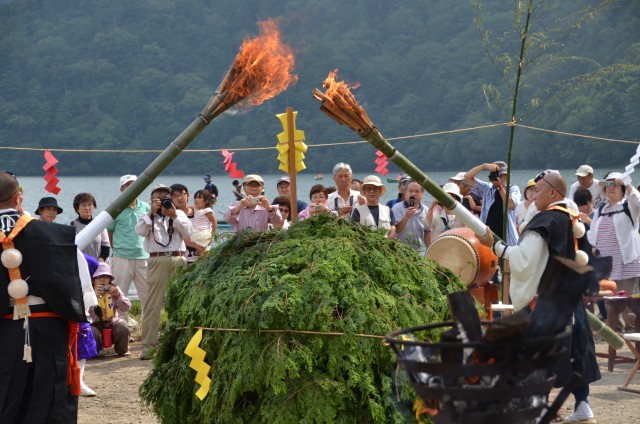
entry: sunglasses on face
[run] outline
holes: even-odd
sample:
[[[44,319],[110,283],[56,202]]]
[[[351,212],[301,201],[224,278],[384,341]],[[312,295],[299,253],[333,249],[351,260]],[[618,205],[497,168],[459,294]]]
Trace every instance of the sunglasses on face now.
[[[541,180],[542,180],[545,182],[555,190],[560,193],[562,192],[559,190],[552,184],[546,179],[544,177],[552,172],[551,170],[541,172],[535,179],[534,177],[534,182],[536,182],[536,183]]]

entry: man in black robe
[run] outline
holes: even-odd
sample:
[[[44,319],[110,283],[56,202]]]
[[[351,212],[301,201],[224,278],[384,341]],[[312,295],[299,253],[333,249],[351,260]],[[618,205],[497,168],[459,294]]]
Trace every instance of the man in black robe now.
[[[10,282],[9,271],[4,265],[0,265],[0,423],[36,424],[41,423],[75,423],[77,419],[77,397],[72,395],[68,384],[70,327],[69,322],[86,321],[75,240],[75,231],[73,227],[36,220],[30,220],[13,240],[14,246],[22,255],[22,261],[19,266],[21,278],[28,283],[28,300],[30,315],[27,328],[31,353],[31,363],[23,359],[25,351],[25,319],[14,319],[14,299],[6,292]],[[6,237],[21,225],[16,226],[21,216],[19,209],[22,193],[15,176],[7,172],[0,172],[0,229]],[[3,249],[9,247],[3,242]]]

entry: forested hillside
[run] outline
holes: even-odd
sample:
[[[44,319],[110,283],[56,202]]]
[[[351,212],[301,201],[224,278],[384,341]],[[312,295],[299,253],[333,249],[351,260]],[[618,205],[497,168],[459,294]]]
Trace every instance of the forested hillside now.
[[[305,161],[310,172],[328,172],[337,160],[349,161],[357,170],[374,169],[375,151],[369,144],[313,148],[314,144],[359,140],[356,135],[321,114],[311,95],[332,69],[339,69],[339,77],[362,85],[353,92],[384,135],[393,138],[508,122],[512,108],[508,94],[500,105],[485,95],[484,84],[492,84],[506,92],[507,86],[485,52],[474,19],[474,9],[468,1],[434,0],[263,0],[108,0],[16,0],[0,5],[0,146],[69,149],[164,149],[201,110],[226,73],[243,39],[257,34],[257,20],[280,16],[283,38],[295,50],[298,83],[274,99],[258,107],[218,118],[193,142],[189,149],[221,149],[275,146],[281,127],[274,115],[290,106],[298,111],[297,128],[304,130],[310,148]],[[574,31],[567,30],[571,20],[558,22],[580,9],[601,2],[584,0],[576,2],[547,1],[534,17],[531,29],[561,43],[561,49],[550,43],[540,56],[531,56],[519,98],[519,122],[529,126],[623,140],[640,140],[640,72],[628,66],[621,72],[608,72],[596,84],[587,84],[545,101],[555,90],[553,83],[615,64],[640,65],[640,1],[619,0]],[[520,168],[571,168],[585,162],[601,167],[625,163],[638,145],[585,139],[517,128],[513,166]],[[397,148],[423,169],[465,169],[481,162],[506,158],[508,126],[393,141]],[[142,171],[157,153],[56,153],[65,174],[117,174]],[[483,29],[502,39],[494,53],[504,51],[517,58],[521,41],[512,30],[514,18],[513,2],[490,0],[484,2]],[[217,153],[184,153],[168,170],[174,173],[222,173],[222,156]],[[41,173],[42,151],[0,150],[3,167],[25,175]],[[233,158],[242,169],[265,173],[277,171],[277,151],[238,151]],[[544,55],[556,57],[561,66],[545,66]],[[590,60],[563,60],[570,56]]]

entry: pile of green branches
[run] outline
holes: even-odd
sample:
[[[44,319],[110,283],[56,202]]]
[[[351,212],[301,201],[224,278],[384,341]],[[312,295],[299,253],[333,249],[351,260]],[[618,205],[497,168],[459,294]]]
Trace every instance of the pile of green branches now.
[[[165,423],[257,423],[383,423],[406,422],[396,395],[412,400],[412,389],[394,387],[396,368],[395,354],[379,339],[363,335],[381,336],[396,329],[446,320],[449,316],[445,294],[465,289],[455,276],[397,241],[387,239],[381,234],[330,216],[321,216],[293,225],[286,231],[241,232],[174,277],[169,287],[165,304],[169,319],[154,359],[154,368],[139,390],[143,399]],[[207,353],[205,360],[211,366],[211,390],[202,402],[194,394],[200,386],[194,381],[195,373],[188,365],[191,359],[182,353],[197,327],[217,328],[205,331],[201,346]],[[300,330],[321,333],[345,333],[340,335],[298,333],[286,330]],[[267,333],[256,330],[283,330]]]

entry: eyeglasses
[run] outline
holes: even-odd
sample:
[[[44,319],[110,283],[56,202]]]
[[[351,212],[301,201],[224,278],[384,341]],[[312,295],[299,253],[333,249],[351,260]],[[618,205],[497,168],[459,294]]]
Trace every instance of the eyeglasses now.
[[[175,193],[171,195],[172,200],[173,198],[177,198],[183,196],[183,195],[187,195],[189,193],[187,193],[183,191],[184,192]]]
[[[95,206],[91,203],[81,203],[80,202],[79,207],[87,208]]]
[[[367,191],[371,192],[375,192],[376,191],[381,190],[381,187],[377,186],[373,186],[367,185],[363,187],[363,191],[367,192]]]
[[[559,171],[548,170],[541,172],[534,180],[536,183],[541,180],[545,181],[550,186],[559,193],[562,194],[562,193],[557,187],[552,184],[546,179],[544,177],[549,174],[553,172],[553,173],[557,173]]]
[[[245,183],[244,186],[253,187],[261,187],[262,185],[260,183],[256,182],[248,182],[250,183]]]

